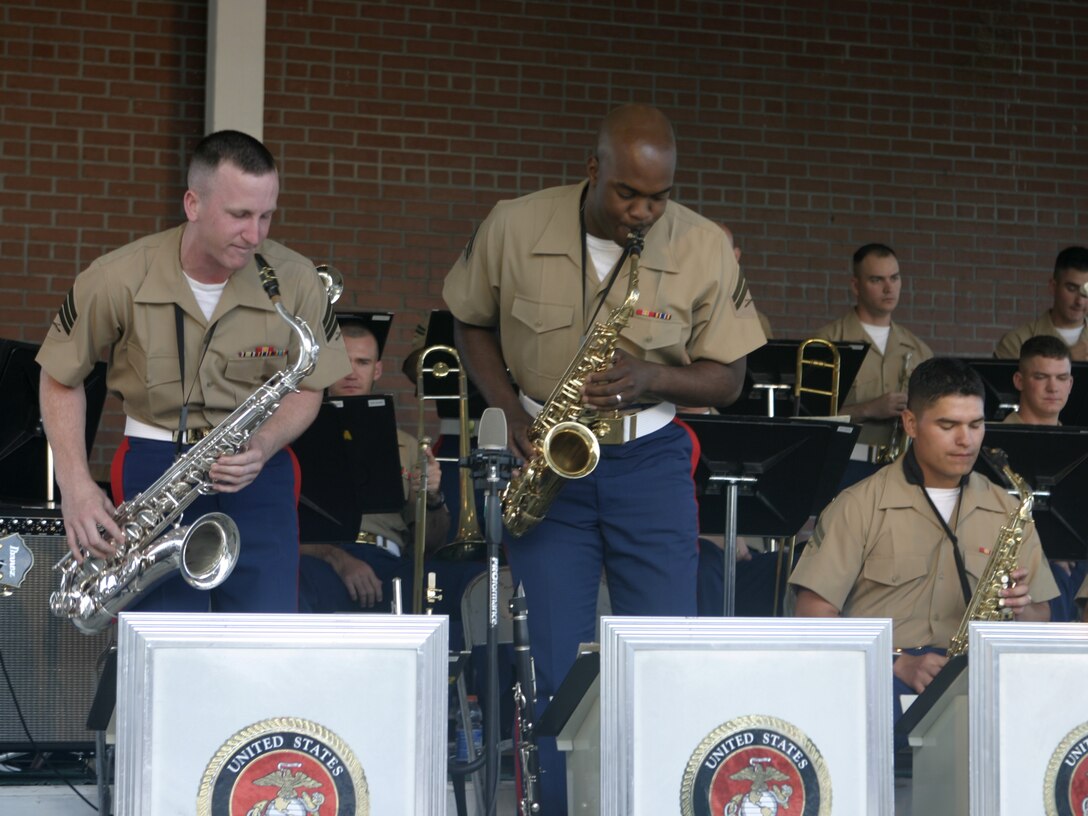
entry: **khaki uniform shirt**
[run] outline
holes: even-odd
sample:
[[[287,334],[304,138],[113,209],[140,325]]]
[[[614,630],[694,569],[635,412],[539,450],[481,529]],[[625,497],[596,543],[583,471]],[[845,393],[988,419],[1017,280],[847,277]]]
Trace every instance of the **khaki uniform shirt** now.
[[[813,535],[790,578],[790,584],[812,590],[849,617],[892,617],[894,647],[898,649],[928,645],[947,647],[967,610],[950,541],[920,486],[907,483],[901,460],[844,490],[820,515]],[[972,592],[1004,523],[1018,502],[982,475],[971,472],[951,526],[958,538]],[[1029,591],[1034,602],[1047,601],[1059,594],[1033,525],[1028,525],[1018,563],[1028,571]]]
[[[1002,420],[1002,424],[1019,425],[1023,425],[1025,424],[1019,412],[1015,411],[1010,413]]]
[[[1016,328],[1003,336],[995,349],[994,356],[999,359],[1019,359],[1021,347],[1025,341],[1034,336],[1041,335],[1049,335],[1066,342],[1053,323],[1048,309],[1035,320]],[[1082,330],[1076,343],[1069,347],[1072,359],[1076,361],[1083,361],[1088,360],[1088,323],[1086,320],[1086,328]]]
[[[212,427],[220,423],[266,381],[298,358],[297,334],[279,315],[260,283],[255,262],[230,277],[210,321],[206,320],[182,272],[179,257],[182,226],[141,239],[97,259],[76,279],[36,358],[44,370],[59,382],[72,388],[82,382],[102,353],[108,353],[107,387],[122,400],[126,416],[170,430],[177,429],[184,396],[189,398],[188,428]],[[272,241],[265,241],[258,250],[276,271],[285,308],[308,324],[320,349],[316,369],[301,385],[317,392],[351,371],[332,309],[310,260]],[[174,305],[179,304],[184,314],[185,384],[181,384]]]
[[[885,352],[882,354],[865,331],[855,311],[851,309],[845,316],[820,328],[813,336],[835,342],[868,342],[870,346],[863,360],[860,370],[842,404],[849,405],[866,402],[890,392],[905,390],[904,363],[907,353],[912,354],[906,376],[920,363],[934,356],[930,347],[902,325],[892,322],[890,329]],[[863,421],[858,440],[860,444],[887,445],[891,440],[895,419]]]
[[[578,352],[585,331],[605,286],[590,269],[588,287],[582,270],[582,243],[578,209],[586,183],[547,189],[515,200],[499,202],[484,221],[446,278],[442,295],[456,318],[470,325],[499,328],[502,352],[514,378],[526,395],[543,402]],[[640,298],[617,346],[643,360],[674,367],[702,359],[731,364],[765,343],[745,277],[741,274],[728,240],[719,226],[671,200],[663,216],[647,233],[638,272]],[[626,262],[596,319],[600,323],[625,299],[628,281]]]

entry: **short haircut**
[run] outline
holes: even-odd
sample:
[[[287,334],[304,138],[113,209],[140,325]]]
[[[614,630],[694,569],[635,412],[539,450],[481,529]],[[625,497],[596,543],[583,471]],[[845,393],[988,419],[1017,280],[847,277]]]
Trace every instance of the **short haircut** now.
[[[1064,341],[1051,335],[1036,335],[1025,341],[1021,347],[1019,360],[1022,365],[1029,358],[1040,357],[1059,360],[1071,360],[1071,354],[1069,348]]]
[[[1062,250],[1058,255],[1055,262],[1054,271],[1054,279],[1059,280],[1063,271],[1070,269],[1083,272],[1088,270],[1088,249],[1080,246],[1071,246]]]
[[[945,396],[959,396],[985,398],[985,388],[980,375],[966,363],[956,358],[936,357],[925,361],[917,366],[911,375],[908,386],[908,407],[916,416]]]
[[[260,141],[249,135],[236,130],[222,130],[207,135],[198,144],[189,165],[188,183],[191,188],[198,186],[201,177],[213,173],[222,163],[230,163],[247,174],[261,176],[277,171],[275,161],[271,153]]]
[[[853,255],[853,274],[857,276],[862,263],[868,256],[873,255],[880,258],[891,257],[897,257],[893,249],[886,245],[878,243],[869,243],[858,248]]]
[[[381,344],[376,334],[370,327],[360,320],[354,319],[340,319],[339,324],[342,336],[348,338],[360,338],[369,337],[374,338],[377,348],[377,359],[381,359]]]

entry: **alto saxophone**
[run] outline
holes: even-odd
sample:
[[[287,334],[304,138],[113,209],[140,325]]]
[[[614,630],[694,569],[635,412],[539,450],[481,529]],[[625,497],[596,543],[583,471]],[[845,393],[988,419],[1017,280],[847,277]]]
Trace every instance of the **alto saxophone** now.
[[[910,443],[910,437],[906,434],[901,415],[898,415],[893,426],[889,444],[885,446],[878,446],[876,453],[876,463],[881,465],[893,463],[905,452]],[[909,366],[913,355],[913,351],[908,351],[903,359],[898,389],[901,393],[907,390],[910,372]]]
[[[1003,605],[1000,591],[1011,586],[1011,573],[1017,568],[1026,526],[1032,519],[1033,493],[1026,481],[1009,467],[1005,453],[999,449],[991,448],[986,451],[1019,495],[1019,505],[1009,516],[1000,531],[964,616],[956,633],[952,638],[947,654],[950,658],[966,653],[968,646],[968,629],[971,621],[1007,621],[1013,618],[1012,610]]]
[[[113,518],[124,534],[124,543],[116,543],[117,554],[106,559],[87,556],[81,564],[69,552],[54,566],[60,573],[60,588],[50,595],[50,608],[56,616],[69,618],[79,630],[90,635],[103,631],[117,614],[140,594],[165,579],[177,568],[186,582],[198,589],[212,589],[227,579],[237,562],[241,539],[235,522],[223,513],[206,513],[187,527],[177,526],[166,535],[162,534],[198,496],[213,493],[209,470],[220,456],[237,453],[276,410],[285,394],[298,390],[299,383],[314,370],[319,350],[311,329],[301,318],[291,315],[282,304],[275,272],[258,253],[256,259],[262,284],[280,317],[289,324],[300,340],[300,356],[290,368],[274,375],[203,439],[191,447],[149,488],[117,508]]]
[[[643,237],[637,230],[628,235],[627,245],[630,261],[627,292],[623,303],[611,311],[604,323],[595,323],[573,360],[529,428],[528,435],[536,453],[509,482],[501,497],[504,524],[513,536],[519,537],[541,521],[565,480],[581,478],[595,470],[600,452],[598,437],[607,434],[607,427],[600,421],[600,413],[583,405],[583,388],[589,375],[607,369],[611,364],[618,338],[632,316],[638,297],[638,265],[643,246]]]

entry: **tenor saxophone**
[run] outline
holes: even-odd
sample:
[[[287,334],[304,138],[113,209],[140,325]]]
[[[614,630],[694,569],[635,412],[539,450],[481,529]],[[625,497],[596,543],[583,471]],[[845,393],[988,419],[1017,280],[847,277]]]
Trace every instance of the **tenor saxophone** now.
[[[582,391],[588,376],[610,367],[620,332],[627,326],[639,296],[638,283],[638,265],[643,246],[643,237],[637,230],[628,235],[627,248],[630,259],[627,291],[623,303],[611,311],[604,323],[595,323],[569,366],[529,428],[528,436],[535,449],[534,455],[509,482],[501,497],[504,524],[513,536],[519,537],[538,524],[566,480],[581,478],[589,474],[596,468],[600,453],[599,437],[608,432],[599,412],[583,405]]]
[[[1032,519],[1033,493],[1026,481],[1009,467],[1005,453],[999,449],[991,448],[986,452],[1000,467],[1002,472],[1019,495],[1019,506],[1011,513],[1000,531],[958,630],[951,640],[947,655],[953,657],[966,653],[968,646],[968,630],[971,621],[1010,621],[1013,616],[1012,610],[1002,605],[1000,591],[1011,586],[1011,573],[1017,568],[1026,526]]]
[[[276,373],[202,440],[191,447],[149,488],[117,508],[113,518],[124,534],[124,543],[114,542],[118,552],[109,558],[85,557],[81,564],[69,552],[54,566],[60,573],[60,588],[50,595],[50,608],[57,617],[68,617],[79,630],[89,635],[103,631],[120,611],[132,603],[138,596],[178,570],[185,581],[198,589],[212,589],[227,580],[237,561],[241,538],[234,520],[222,513],[206,513],[187,527],[178,526],[163,534],[198,496],[213,493],[209,470],[220,456],[237,453],[275,411],[286,394],[298,390],[299,383],[313,371],[320,349],[309,326],[300,318],[290,314],[282,304],[276,274],[259,253],[255,257],[263,286],[279,315],[299,337],[300,355],[290,368]]]

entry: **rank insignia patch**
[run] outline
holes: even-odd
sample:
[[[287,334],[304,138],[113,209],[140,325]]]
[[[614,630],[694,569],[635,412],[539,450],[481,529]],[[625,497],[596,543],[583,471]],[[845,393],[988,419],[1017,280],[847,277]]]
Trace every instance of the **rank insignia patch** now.
[[[335,734],[317,723],[298,718],[275,718],[258,722],[237,733],[224,743],[206,767],[198,793],[197,816],[263,816],[267,814],[320,814],[324,816],[370,816],[368,788],[362,768],[346,744]]]
[[[702,741],[689,760],[683,779],[681,794],[681,813],[685,816],[831,816],[830,778],[822,756],[805,734],[788,722],[770,716],[751,715],[731,720],[718,727]]]
[[[1088,723],[1083,723],[1069,732],[1054,752],[1048,764],[1044,782],[1044,803],[1046,816],[1082,816],[1088,812]]]

